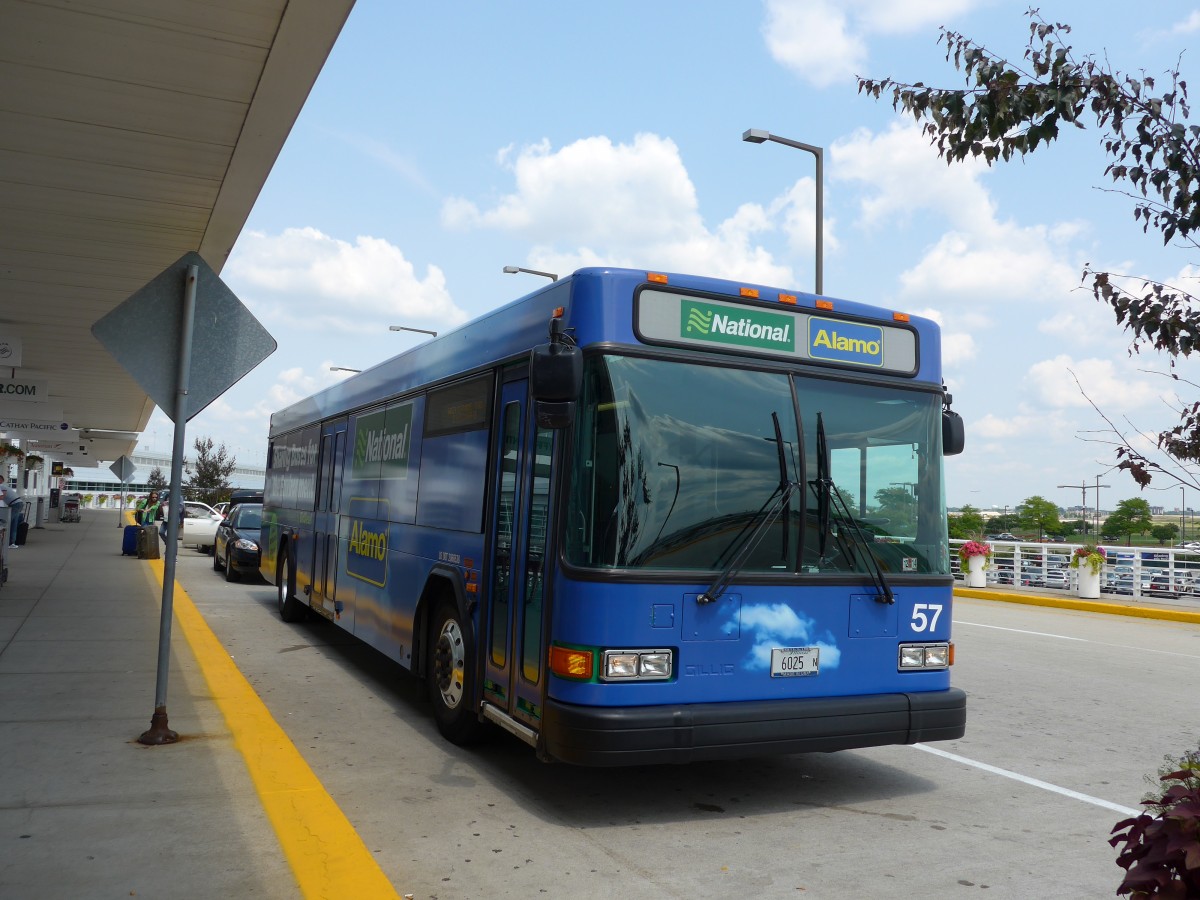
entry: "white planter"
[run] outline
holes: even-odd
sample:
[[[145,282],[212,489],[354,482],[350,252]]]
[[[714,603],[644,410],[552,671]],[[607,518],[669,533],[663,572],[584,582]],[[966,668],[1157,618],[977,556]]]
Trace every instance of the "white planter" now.
[[[1077,570],[1078,574],[1078,586],[1077,593],[1080,598],[1087,599],[1098,599],[1100,595],[1100,572],[1093,573],[1090,564],[1083,562]]]
[[[982,588],[986,587],[986,578],[984,569],[986,561],[986,557],[982,556],[973,556],[968,558],[967,563],[967,568],[965,574],[965,583],[966,587],[975,588]]]

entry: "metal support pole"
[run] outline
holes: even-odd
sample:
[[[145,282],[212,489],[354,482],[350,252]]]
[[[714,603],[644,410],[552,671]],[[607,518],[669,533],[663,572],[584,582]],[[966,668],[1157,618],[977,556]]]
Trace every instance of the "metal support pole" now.
[[[175,399],[173,453],[171,471],[170,499],[167,520],[167,532],[161,609],[155,706],[150,729],[138,737],[139,743],[156,745],[176,742],[179,734],[169,729],[166,706],[173,607],[173,591],[176,568],[182,499],[182,475],[185,446],[187,399],[190,382],[190,363],[199,266],[190,265],[186,273],[180,332],[178,381]]]
[[[782,137],[761,129],[747,129],[743,134],[743,141],[755,143],[774,142],[810,153],[815,157],[815,195],[816,217],[815,252],[815,293],[823,296],[823,148]]]

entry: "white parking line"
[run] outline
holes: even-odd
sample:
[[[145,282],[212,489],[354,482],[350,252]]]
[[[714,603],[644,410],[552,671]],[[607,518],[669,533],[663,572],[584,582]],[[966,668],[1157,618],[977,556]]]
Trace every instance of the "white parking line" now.
[[[968,625],[976,627],[987,628],[1037,636],[1042,636],[1067,640],[1088,642],[1087,639],[1048,633],[1039,632],[977,623],[968,622],[961,620],[954,620],[953,625]]]
[[[1154,653],[1191,659],[1199,659],[1200,655],[1196,654],[1182,653],[1175,651],[1167,651],[1151,648],[1131,647],[1130,645],[1096,641],[1077,637],[990,625],[959,620],[954,620],[952,624],[1005,631],[1036,636],[1041,636],[1063,640],[1083,642],[1105,647],[1114,647],[1126,650],[1135,650],[1140,653]]]
[[[1014,772],[964,757],[917,742],[911,746],[929,753],[1039,788],[1088,803],[1131,817],[1139,816],[1144,810],[1134,809],[1116,804],[1069,789],[1058,786]]]

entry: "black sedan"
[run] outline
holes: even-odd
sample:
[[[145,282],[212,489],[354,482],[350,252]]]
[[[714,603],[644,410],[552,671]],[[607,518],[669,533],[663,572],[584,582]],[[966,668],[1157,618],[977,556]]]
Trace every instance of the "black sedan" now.
[[[224,571],[226,581],[236,581],[244,572],[258,576],[261,552],[259,544],[262,519],[262,503],[239,503],[233,507],[228,516],[218,525],[214,540],[213,566],[215,571]]]

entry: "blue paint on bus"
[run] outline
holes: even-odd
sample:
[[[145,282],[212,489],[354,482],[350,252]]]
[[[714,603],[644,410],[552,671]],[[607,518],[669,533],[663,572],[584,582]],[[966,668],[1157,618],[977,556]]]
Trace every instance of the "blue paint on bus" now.
[[[703,759],[959,738],[965,731],[965,695],[950,684],[951,581],[943,505],[940,337],[935,322],[850,301],[696,276],[594,268],[577,272],[273,415],[264,508],[262,573],[279,586],[281,611],[301,607],[320,614],[429,680],[439,726],[451,740],[467,740],[482,719],[498,723],[534,746],[542,757],[598,765]],[[555,315],[582,355],[583,384],[566,419],[530,394],[531,350],[548,342]]]

